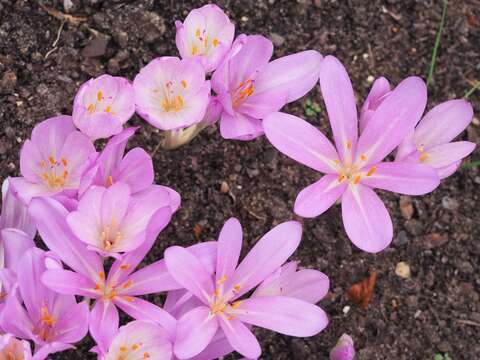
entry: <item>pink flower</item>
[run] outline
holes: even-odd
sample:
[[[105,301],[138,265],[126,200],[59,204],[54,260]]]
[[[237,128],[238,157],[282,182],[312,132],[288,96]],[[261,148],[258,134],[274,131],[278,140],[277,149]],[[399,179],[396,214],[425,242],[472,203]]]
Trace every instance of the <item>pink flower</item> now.
[[[445,178],[453,174],[458,168],[462,159],[472,153],[475,148],[476,144],[468,141],[451,141],[466,129],[473,119],[473,110],[471,104],[462,99],[457,99],[444,102],[434,107],[424,116],[415,129],[400,145],[397,152],[396,161],[402,161],[412,163],[419,163],[431,166],[435,169],[441,179]]]
[[[129,252],[141,246],[146,240],[146,232],[147,226],[156,212],[160,210],[164,205],[161,200],[167,192],[164,187],[156,186],[133,195],[128,185],[122,182],[117,182],[108,188],[93,186],[80,199],[77,210],[67,215],[67,222],[77,238],[86,244],[88,249],[97,251],[104,256],[111,256],[119,258],[119,253]]]
[[[172,345],[168,338],[168,333],[161,327],[153,322],[143,321],[133,321],[121,327],[113,338],[108,348],[107,353],[99,356],[99,360],[137,359],[168,360],[172,359]]]
[[[88,158],[96,152],[92,143],[86,136],[75,130],[71,117],[63,115],[47,119],[35,126],[32,132],[31,140],[26,140],[22,148],[20,156],[20,168],[22,177],[11,178],[11,185],[18,197],[28,204],[33,197],[67,194],[68,195],[75,194],[80,184],[81,175],[89,165]]]
[[[20,340],[16,338],[11,334],[0,335],[0,359],[4,359],[8,360],[10,359],[17,360],[32,360],[32,355],[29,342],[24,340]],[[43,359],[36,357],[35,360],[41,360]]]
[[[271,113],[279,110],[286,104],[296,100],[303,96],[314,87],[317,81],[322,57],[317,51],[305,51],[270,61],[273,51],[273,46],[271,41],[262,36],[256,35],[249,36],[240,35],[235,41],[230,52],[225,60],[212,76],[212,87],[223,106],[220,127],[221,134],[225,139],[251,140],[263,134],[262,119]]]
[[[231,346],[242,355],[249,358],[255,358],[261,355],[260,345],[245,323],[262,327],[291,336],[312,336],[324,329],[328,322],[326,315],[320,308],[308,302],[291,297],[281,295],[277,296],[253,297],[245,299],[239,299],[254,288],[283,264],[299,245],[302,229],[298,222],[287,222],[277,226],[260,239],[243,261],[237,266],[242,245],[242,232],[240,224],[237,219],[231,219],[225,223],[218,240],[216,269],[214,277],[191,251],[177,246],[166,249],[165,260],[167,268],[173,278],[196,297],[200,304],[184,314],[178,321],[174,352],[179,359],[186,359],[198,355],[209,345],[220,328]]]
[[[348,334],[343,334],[340,338],[335,346],[331,351],[329,356],[330,360],[353,360],[355,357],[355,353],[354,344],[352,339]]]
[[[135,78],[134,84],[136,108],[139,115],[153,126],[163,130],[181,129],[199,122],[203,119],[209,102],[210,94],[210,81],[205,81],[205,73],[201,64],[193,59],[185,59],[181,60],[175,57],[161,57],[153,60],[143,68]]]
[[[6,301],[5,307],[0,317],[1,326],[6,331],[21,338],[34,341],[38,348],[38,352],[45,354],[45,359],[48,354],[71,348],[73,343],[80,341],[86,335],[88,328],[88,306],[85,302],[77,303],[73,295],[61,295],[50,290],[42,284],[41,278],[46,269],[47,253],[37,248],[32,248],[27,251],[20,260],[18,278],[18,288],[21,300],[15,293],[11,293]]]
[[[68,214],[67,210],[55,200],[44,198],[34,199],[30,206],[30,211],[38,226],[38,230],[43,240],[50,250],[58,256],[71,270],[67,270],[59,268],[46,271],[42,278],[43,283],[54,291],[63,294],[84,296],[95,300],[90,317],[89,331],[97,343],[99,353],[106,353],[118,329],[119,321],[118,307],[132,317],[139,320],[151,320],[163,326],[173,338],[177,321],[165,310],[137,296],[176,289],[180,287],[168,273],[163,260],[158,261],[135,272],[134,271],[152,247],[158,234],[168,223],[172,214],[179,207],[179,196],[173,198],[171,192],[163,190],[163,199],[160,195],[160,189],[155,188],[149,196],[156,201],[156,208],[163,204],[146,226],[146,240],[140,247],[124,255],[121,260],[116,260],[106,274],[100,257],[94,252],[88,250],[84,243],[77,239],[70,229],[65,219]]]
[[[206,72],[214,71],[219,65],[229,50],[233,40],[235,28],[234,25],[220,8],[213,4],[208,4],[200,8],[192,10],[183,22],[177,21],[175,23],[177,31],[176,34],[176,44],[182,58],[195,58],[200,60]]]
[[[358,138],[356,105],[351,83],[343,66],[336,58],[329,56],[323,60],[320,73],[320,83],[331,125],[336,149],[320,131],[300,118],[282,113],[275,113],[264,119],[264,126],[267,138],[280,151],[303,164],[325,174],[321,179],[301,191],[297,197],[294,212],[303,217],[315,217],[323,213],[341,197],[343,222],[348,236],[354,244],[362,250],[374,253],[383,250],[391,241],[393,234],[393,226],[386,207],[372,189],[376,188],[411,195],[418,195],[427,193],[438,187],[439,179],[436,173],[430,166],[401,162],[381,162],[400,143],[419,120],[426,104],[426,87],[422,80],[416,77],[410,77],[401,82],[379,106]]]
[[[135,107],[133,87],[127,79],[120,77],[115,77],[108,75],[102,75],[84,83],[80,88],[75,97],[73,108],[73,121],[76,127],[94,141],[97,139],[108,138],[121,132],[123,125],[131,118],[135,111]]]

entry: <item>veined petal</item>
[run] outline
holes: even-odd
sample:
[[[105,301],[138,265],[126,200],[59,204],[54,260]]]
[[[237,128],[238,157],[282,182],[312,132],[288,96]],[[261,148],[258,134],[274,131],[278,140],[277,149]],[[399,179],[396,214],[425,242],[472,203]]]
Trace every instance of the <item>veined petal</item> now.
[[[272,229],[260,239],[243,260],[238,267],[232,279],[228,281],[227,290],[229,286],[234,293],[236,298],[240,297],[256,286],[274,271],[278,268],[291,256],[298,246],[300,242],[302,233],[302,228],[301,224],[295,221],[289,221],[278,225]]]
[[[114,182],[119,181],[123,182],[129,185],[132,194],[146,189],[154,182],[154,172],[152,160],[149,154],[145,152],[142,148],[134,148],[127,153],[120,163],[119,167],[112,172],[112,178]]]
[[[30,318],[25,310],[19,301],[19,297],[15,293],[11,293],[6,299],[5,304],[1,313],[0,314],[0,326],[3,331],[10,333],[16,336],[24,339],[28,339],[32,340],[34,336],[31,330],[33,328],[33,324]]]
[[[216,283],[223,282],[232,276],[238,263],[242,246],[242,238],[243,234],[240,222],[234,218],[230,218],[224,225],[221,231],[218,239],[217,248]]]
[[[294,209],[295,213],[300,216],[309,218],[318,216],[330,208],[344,192],[348,186],[348,182],[346,181],[339,182],[338,175],[324,175],[321,179],[305,188],[297,196]]]
[[[90,321],[89,330],[92,337],[96,342],[98,347],[102,353],[106,353],[118,330],[119,322],[119,316],[118,311],[113,302],[109,301],[98,300],[95,304],[90,314]]]
[[[430,110],[423,118],[415,129],[414,139],[417,146],[430,147],[447,143],[451,141],[464,130],[469,125],[473,118],[473,110],[470,103],[463,99],[456,99],[441,103]]]
[[[430,166],[420,164],[416,164],[404,162],[386,162],[377,164],[370,169],[374,169],[374,173],[361,179],[362,184],[366,185],[372,188],[376,188],[409,195],[422,195],[433,191],[439,185],[440,180],[435,170]]]
[[[393,227],[391,219],[385,205],[374,191],[368,187],[360,184],[350,186],[344,194],[342,198],[342,216],[345,229],[347,234],[350,239],[358,248],[371,253],[376,253],[386,248],[391,242],[393,235]]]
[[[46,197],[55,195],[63,191],[60,189],[52,189],[48,187],[42,183],[33,183],[22,177],[14,177],[10,179],[11,183],[12,189],[18,197],[23,203],[28,205],[33,198],[40,197]]]
[[[177,337],[174,346],[174,354],[180,359],[188,359],[198,354],[206,348],[213,338],[219,326],[216,316],[211,316],[209,307],[200,306],[190,311],[181,317],[178,322],[177,331]]]
[[[401,82],[381,104],[375,112],[358,140],[356,155],[356,161],[362,166],[374,164],[379,162],[397,147],[418,122],[425,108],[427,99],[427,92],[425,83],[419,77],[409,77]]]
[[[234,318],[232,319],[228,319],[224,316],[217,316],[218,320],[223,331],[233,349],[239,353],[247,358],[252,359],[258,358],[261,354],[261,349],[260,345],[258,341],[252,332],[240,321]]]
[[[258,297],[242,300],[238,308],[232,312],[238,320],[274,331],[285,335],[301,337],[307,337],[315,335],[324,329],[328,323],[328,319],[326,314],[320,307],[305,301],[294,298],[281,296],[270,296],[268,297]]]
[[[317,129],[302,119],[295,116],[283,113],[272,113],[263,120],[263,126],[266,136],[273,146],[286,155],[299,162],[311,168],[324,173],[336,173],[336,164],[339,160],[338,155],[335,149],[328,139]]]
[[[406,158],[405,159],[406,162],[421,162],[422,164],[429,165],[435,168],[442,168],[453,164],[461,160],[473,152],[477,144],[466,141],[458,141],[434,146],[426,149],[423,153],[417,152],[413,153]]]
[[[458,161],[446,167],[437,168],[436,170],[441,180],[448,177],[457,171],[461,163],[461,161]]]
[[[50,289],[61,294],[72,295],[78,295],[90,298],[98,298],[101,294],[95,290],[96,285],[93,280],[82,275],[71,271],[60,269],[52,269],[50,270],[46,270],[41,277],[42,283]]]
[[[20,259],[25,252],[29,249],[35,246],[32,237],[24,232],[13,228],[9,228],[1,230],[1,241],[3,242],[4,252],[4,257],[5,267],[17,273],[17,265]]]
[[[88,331],[89,321],[89,308],[87,302],[82,302],[80,303],[76,303],[63,311],[61,318],[60,317],[55,325],[56,337],[55,335],[55,340],[59,342],[68,343],[75,343],[83,339],[86,335]],[[63,298],[67,298],[70,296],[57,296],[57,302]],[[72,301],[75,302],[73,295],[72,299],[68,299],[68,304]]]
[[[178,246],[169,247],[165,252],[165,259],[166,265],[172,277],[181,285],[193,293],[204,303],[208,304],[214,290],[214,288],[211,276],[195,256],[190,252],[188,250]]]
[[[262,122],[260,120],[238,112],[236,111],[233,116],[223,111],[220,122],[220,131],[223,138],[228,139],[242,140],[245,141],[254,139],[258,137],[263,134]]]
[[[322,62],[320,69],[320,86],[327,110],[337,150],[342,161],[346,162],[351,161],[354,153],[358,135],[358,125],[357,112],[355,98],[351,82],[347,73],[344,67],[338,59],[332,56],[326,56]]]

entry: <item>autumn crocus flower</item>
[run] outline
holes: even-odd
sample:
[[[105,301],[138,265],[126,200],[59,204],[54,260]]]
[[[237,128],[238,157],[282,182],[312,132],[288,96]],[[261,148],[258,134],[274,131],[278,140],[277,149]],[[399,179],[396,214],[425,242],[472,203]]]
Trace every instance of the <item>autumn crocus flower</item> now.
[[[139,359],[169,360],[172,359],[172,345],[168,338],[168,333],[161,327],[153,322],[143,321],[133,321],[120,328],[113,338],[108,348],[108,352],[99,356],[99,360]]]
[[[106,187],[110,187],[117,182],[122,182],[128,185],[132,194],[142,191],[146,189],[153,184],[154,178],[154,171],[151,157],[146,151],[139,147],[134,148],[124,154],[127,143],[130,138],[135,132],[137,128],[128,128],[110,139],[103,150],[92,164],[90,168],[82,175],[79,191],[79,196],[82,196],[93,185]]]
[[[128,184],[117,182],[108,188],[95,186],[89,189],[81,198],[78,205],[78,209],[67,216],[67,221],[74,234],[83,242],[87,244],[89,249],[94,250],[105,256],[119,257],[119,253],[129,252],[139,247],[146,240],[146,228],[151,219],[157,211],[165,205],[161,201],[165,196],[166,191],[161,186],[157,191],[145,190],[132,196]]]
[[[20,154],[20,168],[22,177],[11,178],[11,185],[16,194],[27,204],[35,196],[52,196],[58,194],[66,193],[70,195],[75,193],[79,186],[82,173],[89,165],[89,157],[95,153],[95,148],[87,137],[75,129],[71,116],[57,116],[46,120],[35,126],[32,132],[31,140],[25,141]]]
[[[214,278],[190,250],[176,246],[167,249],[165,253],[166,266],[172,277],[200,301],[201,305],[185,313],[178,321],[174,353],[179,359],[187,359],[198,354],[208,346],[220,327],[232,347],[242,355],[251,358],[257,358],[262,352],[255,337],[245,324],[256,325],[291,336],[313,336],[326,326],[328,321],[323,310],[313,304],[294,298],[282,296],[254,297],[240,300],[240,298],[254,288],[285,262],[298,246],[301,238],[301,225],[296,222],[287,222],[279,225],[262,237],[237,268],[242,242],[242,229],[237,219],[231,219],[223,226],[217,245],[217,260]]]
[[[412,134],[407,137],[400,145],[397,151],[396,161],[402,161],[412,163],[419,163],[431,166],[435,169],[441,179],[445,178],[453,174],[458,168],[462,159],[469,155],[475,148],[475,143],[467,141],[451,141],[467,128],[473,118],[473,110],[471,104],[462,99],[456,99],[441,103],[433,108],[424,116],[416,127]]]
[[[135,78],[134,84],[136,108],[139,115],[152,125],[162,130],[170,130],[181,129],[199,122],[203,119],[209,102],[210,92],[210,81],[205,81],[205,73],[201,64],[193,59],[181,59],[174,57],[161,57],[153,60],[143,68]]]
[[[194,58],[199,60],[202,64],[206,72],[210,72],[216,69],[229,50],[233,40],[235,28],[234,25],[223,11],[217,6],[213,4],[208,4],[193,10],[187,16],[183,23],[179,21],[175,21],[176,29],[176,44],[182,58]]]
[[[27,251],[20,260],[18,278],[18,287],[23,306],[15,293],[9,295],[0,318],[1,325],[4,330],[20,338],[31,340],[37,345],[38,350],[45,354],[53,353],[71,348],[73,344],[79,341],[86,335],[88,328],[88,306],[85,302],[77,303],[73,295],[60,295],[44,286],[41,281],[41,277],[46,270],[47,257],[45,252],[35,247]]]
[[[99,352],[105,354],[118,328],[119,320],[118,307],[134,318],[140,320],[151,320],[160,324],[171,334],[175,332],[176,321],[173,317],[159,307],[136,296],[176,289],[180,287],[170,276],[163,261],[158,261],[134,273],[134,271],[152,247],[158,234],[169,222],[172,212],[176,211],[179,205],[179,197],[175,198],[166,190],[154,189],[163,193],[163,199],[158,198],[156,202],[164,204],[151,219],[146,228],[146,240],[140,247],[126,254],[112,264],[110,271],[106,275],[100,256],[86,248],[85,244],[75,237],[65,219],[68,213],[62,205],[53,199],[41,198],[33,200],[29,210],[37,223],[39,232],[43,240],[50,250],[58,256],[71,270],[49,269],[42,277],[42,282],[57,293],[83,296],[96,300],[90,316],[90,333],[97,343]],[[159,194],[147,194],[146,198],[154,198]]]
[[[24,340],[17,339],[11,334],[0,335],[0,359],[10,360],[32,360],[32,355],[29,342]],[[37,356],[34,360],[42,360],[44,359]]]
[[[343,334],[339,339],[337,343],[334,348],[330,351],[329,358],[331,360],[353,360],[355,357],[355,353],[354,344],[352,339],[348,334]]]
[[[348,236],[354,244],[362,250],[374,253],[383,250],[391,241],[393,234],[392,222],[385,205],[372,189],[376,188],[411,195],[418,195],[427,193],[438,187],[439,179],[436,172],[428,165],[401,162],[381,162],[385,157],[395,149],[419,120],[426,104],[426,87],[422,80],[416,77],[410,77],[401,82],[379,106],[359,137],[357,128],[358,124],[355,100],[351,83],[343,66],[336,58],[329,56],[323,60],[320,73],[320,83],[334,137],[336,149],[320,131],[305,121],[297,117],[280,113],[271,114],[264,121],[266,136],[277,149],[292,158],[326,175],[300,192],[295,202],[294,212],[303,217],[315,217],[323,213],[341,197],[343,223]]]
[[[80,88],[75,97],[73,108],[73,122],[78,129],[93,140],[104,138],[108,138],[121,132],[123,125],[131,118],[135,111],[134,91],[132,86],[127,79],[120,77],[115,77],[108,75],[102,75],[84,83]]]
[[[263,134],[262,119],[272,112],[276,112],[286,104],[296,100],[304,95],[314,87],[317,81],[322,57],[317,51],[305,51],[270,61],[273,51],[273,46],[271,41],[262,36],[256,35],[248,36],[240,35],[235,41],[230,52],[225,60],[212,76],[212,87],[223,107],[220,126],[221,135],[226,139],[251,140]]]

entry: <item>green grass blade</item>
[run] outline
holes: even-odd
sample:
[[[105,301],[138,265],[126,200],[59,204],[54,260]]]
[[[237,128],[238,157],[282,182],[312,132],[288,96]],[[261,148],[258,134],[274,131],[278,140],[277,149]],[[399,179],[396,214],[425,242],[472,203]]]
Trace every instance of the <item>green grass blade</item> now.
[[[437,56],[441,38],[442,32],[443,32],[446,15],[447,12],[448,0],[444,0],[444,2],[441,20],[439,28],[436,37],[433,50],[432,57],[428,73],[427,80],[427,86],[431,85],[433,81],[433,75],[436,63]]]
[[[476,81],[478,82],[469,90],[465,93],[464,98],[467,99],[477,90],[480,88],[480,81]]]
[[[470,168],[480,167],[480,161],[476,161],[472,162],[469,162],[462,164],[461,168],[467,169]]]

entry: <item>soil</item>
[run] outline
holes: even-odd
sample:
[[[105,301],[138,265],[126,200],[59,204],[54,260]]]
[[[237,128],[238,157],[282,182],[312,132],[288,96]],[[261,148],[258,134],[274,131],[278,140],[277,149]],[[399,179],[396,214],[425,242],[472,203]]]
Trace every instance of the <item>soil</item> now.
[[[359,359],[432,359],[436,353],[448,353],[455,360],[480,358],[480,222],[479,218],[480,172],[479,167],[462,169],[444,181],[437,190],[426,196],[410,198],[381,192],[394,221],[395,240],[388,250],[376,255],[361,252],[350,243],[343,229],[339,205],[335,206],[318,218],[304,221],[304,239],[295,257],[303,266],[319,269],[331,278],[330,294],[320,303],[332,320],[327,330],[312,338],[304,339],[287,337],[260,330],[256,331],[263,348],[262,359],[327,359],[329,350],[344,331],[353,337]],[[71,114],[73,97],[80,84],[91,77],[107,72],[132,79],[141,67],[157,56],[176,55],[174,21],[183,19],[191,8],[200,6],[205,1],[133,1],[73,0],[70,15],[86,18],[80,24],[64,23],[45,11],[37,1],[0,0],[0,177],[15,176],[19,171],[19,150],[35,124],[55,114]],[[442,2],[432,0],[402,1],[270,0],[217,1],[236,23],[238,33],[263,33],[275,42],[275,58],[309,48],[336,55],[347,67],[360,103],[368,91],[373,77],[384,75],[394,83],[411,74],[426,77],[436,32],[441,18]],[[183,205],[146,259],[147,263],[162,257],[163,251],[172,244],[187,245],[216,236],[225,220],[233,215],[241,219],[248,248],[274,225],[292,218],[293,201],[300,190],[320,176],[280,154],[263,138],[249,142],[225,141],[212,126],[190,144],[176,151],[157,151],[154,156],[157,183],[170,186],[182,194]],[[451,0],[439,51],[433,85],[429,92],[429,108],[447,99],[462,97],[480,75],[480,2],[476,0]],[[372,269],[379,274],[370,305],[365,310],[347,300],[345,294],[352,284],[365,278]],[[307,97],[287,107],[285,111],[304,117],[306,99],[321,104],[322,112],[308,120],[328,133],[328,124],[318,86]],[[130,123],[142,126],[129,146],[142,146],[152,153],[161,138],[161,133],[136,117]],[[95,359],[88,350],[94,344],[87,338],[74,350],[52,355],[50,359]],[[471,96],[477,119],[460,138],[479,143],[480,91]],[[395,275],[396,263],[405,261],[412,271],[409,279]],[[44,6],[64,12],[63,1],[43,1]],[[467,161],[480,161],[479,148]],[[228,183],[229,193],[220,192],[222,182]]]

